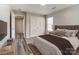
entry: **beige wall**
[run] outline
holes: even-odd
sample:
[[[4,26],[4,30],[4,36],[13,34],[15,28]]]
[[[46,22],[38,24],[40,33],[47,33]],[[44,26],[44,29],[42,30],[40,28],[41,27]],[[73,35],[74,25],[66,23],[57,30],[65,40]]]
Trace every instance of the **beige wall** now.
[[[30,13],[26,13],[26,37],[28,38],[30,35]]]
[[[50,14],[49,16],[53,16],[54,20],[54,24],[57,25],[79,25],[79,5],[75,5],[77,6],[73,6],[69,8],[67,8],[63,10]]]
[[[7,36],[1,41],[0,42],[0,47],[3,45],[6,40],[10,38],[10,22],[9,24],[10,20],[10,9],[9,5],[3,4],[1,5],[0,3],[0,20],[7,22]]]

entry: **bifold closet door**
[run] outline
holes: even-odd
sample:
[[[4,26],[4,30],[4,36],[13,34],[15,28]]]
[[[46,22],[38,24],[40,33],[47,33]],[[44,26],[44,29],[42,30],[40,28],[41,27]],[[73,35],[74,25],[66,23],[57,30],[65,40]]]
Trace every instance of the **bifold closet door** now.
[[[43,16],[40,16],[32,15],[30,21],[30,37],[38,36],[39,35],[43,35],[45,31],[45,20]]]

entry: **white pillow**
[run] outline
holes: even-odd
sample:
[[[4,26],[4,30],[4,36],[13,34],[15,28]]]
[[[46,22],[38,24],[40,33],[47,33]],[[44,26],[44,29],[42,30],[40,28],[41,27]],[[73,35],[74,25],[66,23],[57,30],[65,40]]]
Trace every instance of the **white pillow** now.
[[[68,37],[75,37],[78,31],[79,30],[74,30],[62,29],[57,28],[56,31],[61,31],[65,32],[65,36]]]
[[[66,31],[65,36],[68,37],[72,37],[72,33],[74,33],[70,31]]]
[[[67,29],[61,29],[57,28],[56,31],[65,31]]]
[[[69,37],[75,37],[78,31],[79,30],[66,30],[66,34],[65,35]]]

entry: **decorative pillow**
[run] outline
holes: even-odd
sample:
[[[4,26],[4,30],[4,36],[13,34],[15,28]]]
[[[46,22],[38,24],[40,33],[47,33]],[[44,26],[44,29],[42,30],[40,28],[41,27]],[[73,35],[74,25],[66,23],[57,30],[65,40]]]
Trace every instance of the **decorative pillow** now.
[[[66,32],[65,35],[67,37],[72,37],[72,33],[74,32]]]
[[[57,31],[56,30],[55,35],[61,36],[65,36],[65,32],[63,31]]]
[[[65,36],[65,31],[57,30],[49,33],[52,34],[59,36]]]
[[[57,28],[56,31],[61,31],[65,32],[66,29],[61,29]]]
[[[72,36],[76,36],[76,35],[78,32],[78,30],[73,30],[73,32]]]
[[[79,29],[76,35],[76,36],[79,40]]]
[[[49,33],[52,34],[60,36],[73,37],[75,37],[78,32],[78,30],[73,30],[63,29],[59,29],[59,28],[54,31]]]
[[[66,30],[65,36],[70,37],[75,37],[78,31],[79,30]]]

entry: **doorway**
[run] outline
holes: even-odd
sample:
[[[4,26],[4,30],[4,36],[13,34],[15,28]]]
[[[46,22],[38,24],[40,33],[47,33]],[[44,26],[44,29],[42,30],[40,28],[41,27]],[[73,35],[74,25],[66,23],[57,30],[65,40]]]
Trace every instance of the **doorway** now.
[[[15,38],[23,38],[24,37],[23,28],[23,21],[24,17],[22,16],[16,16],[15,19]]]

